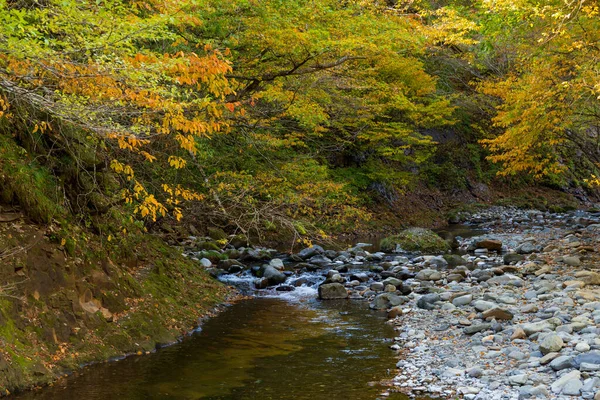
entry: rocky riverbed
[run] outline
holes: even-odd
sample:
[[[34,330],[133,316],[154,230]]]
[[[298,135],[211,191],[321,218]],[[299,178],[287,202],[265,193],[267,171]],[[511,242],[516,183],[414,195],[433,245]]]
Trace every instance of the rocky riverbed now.
[[[258,295],[319,296],[322,300],[345,298],[357,301],[369,301],[371,309],[386,310],[398,334],[389,348],[398,353],[397,375],[388,382],[390,392],[402,391],[410,395],[428,395],[444,398],[457,396],[468,399],[575,398],[600,399],[600,270],[596,267],[599,257],[600,214],[581,212],[558,214],[500,208],[493,208],[471,216],[469,221],[489,230],[486,235],[469,238],[458,237],[441,246],[437,255],[428,238],[428,252],[418,252],[418,238],[427,231],[407,231],[398,241],[409,238],[411,251],[406,252],[407,242],[393,244],[394,239],[388,240],[385,247],[393,252],[370,252],[368,243],[359,244],[345,251],[326,250],[319,246],[310,247],[295,254],[282,254],[270,249],[230,245],[225,251],[196,250],[193,240],[186,244],[188,256],[195,258],[218,278]]]

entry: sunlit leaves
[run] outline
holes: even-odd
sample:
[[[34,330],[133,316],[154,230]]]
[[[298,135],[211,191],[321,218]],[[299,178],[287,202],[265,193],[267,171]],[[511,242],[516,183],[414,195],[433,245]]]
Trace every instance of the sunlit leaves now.
[[[195,12],[199,5],[191,1],[176,1],[133,3],[119,1],[87,2],[50,0],[40,7],[14,8],[5,2],[0,3],[0,91],[16,106],[31,108],[53,120],[59,136],[62,128],[81,130],[104,148],[112,151],[111,169],[124,178],[125,198],[139,203],[135,210],[141,217],[154,219],[165,212],[160,199],[138,186],[132,187],[136,165],[140,161],[158,163],[178,169],[184,168],[187,162],[178,154],[156,154],[153,144],[159,135],[165,144],[171,140],[170,153],[195,152],[195,137],[208,137],[227,130],[225,98],[233,92],[226,74],[232,71],[222,52],[205,43],[188,46],[180,34],[186,30],[202,24]],[[46,120],[31,120],[32,132],[45,132],[50,126]],[[181,215],[181,209],[174,211],[176,218]]]

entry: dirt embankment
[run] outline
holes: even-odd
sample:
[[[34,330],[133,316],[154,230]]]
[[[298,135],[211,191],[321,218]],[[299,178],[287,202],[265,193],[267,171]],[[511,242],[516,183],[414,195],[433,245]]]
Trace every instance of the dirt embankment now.
[[[56,236],[56,226],[41,226],[30,223],[17,212],[0,213],[0,397],[14,391],[46,384],[85,363],[106,360],[113,356],[151,351],[158,345],[168,343],[196,327],[200,319],[230,294],[227,288],[212,279],[202,270],[158,239],[148,236],[127,250],[127,258],[114,254],[103,246],[98,237],[88,234],[86,243],[75,247],[69,246],[70,241]]]

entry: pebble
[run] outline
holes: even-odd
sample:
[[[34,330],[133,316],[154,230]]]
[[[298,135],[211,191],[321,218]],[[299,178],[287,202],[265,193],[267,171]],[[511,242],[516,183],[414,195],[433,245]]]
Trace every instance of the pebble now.
[[[351,294],[369,299],[373,308],[387,311],[392,325],[397,333],[391,348],[399,351],[401,359],[396,365],[399,370],[390,389],[386,388],[384,398],[400,388],[418,397],[428,392],[435,398],[461,398],[477,400],[511,400],[535,398],[580,398],[600,400],[600,276],[594,266],[600,264],[600,254],[593,251],[600,234],[600,215],[584,213],[559,214],[492,207],[472,215],[471,221],[491,230],[486,235],[470,239],[456,238],[460,249],[469,251],[465,256],[418,254],[389,255],[379,254],[374,257],[366,250],[357,246],[349,252],[327,252],[321,249],[301,252],[299,259],[307,260],[327,257],[339,264],[335,268],[347,268],[329,276],[344,285]],[[587,230],[584,220],[593,222],[598,228]],[[365,270],[368,261],[374,266]]]

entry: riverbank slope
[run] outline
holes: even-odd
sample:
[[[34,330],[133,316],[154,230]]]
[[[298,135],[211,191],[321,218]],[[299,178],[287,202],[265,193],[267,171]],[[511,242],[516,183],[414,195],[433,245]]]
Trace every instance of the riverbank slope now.
[[[149,235],[132,235],[119,242],[108,243],[86,230],[73,231],[70,237],[57,224],[41,225],[31,223],[19,212],[1,212],[0,233],[0,396],[19,390],[46,384],[86,363],[101,361],[127,354],[151,351],[157,346],[173,342],[196,327],[202,317],[210,314],[214,307],[226,300],[231,293],[228,288],[213,279],[202,269],[162,241]]]

